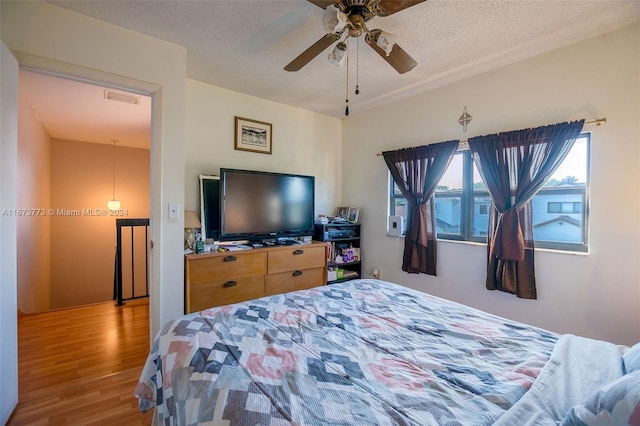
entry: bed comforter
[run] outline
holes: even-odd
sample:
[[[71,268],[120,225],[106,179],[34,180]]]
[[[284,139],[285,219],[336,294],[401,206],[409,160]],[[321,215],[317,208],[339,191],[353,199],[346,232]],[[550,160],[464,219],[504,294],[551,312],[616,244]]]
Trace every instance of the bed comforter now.
[[[238,425],[483,425],[493,424],[525,394],[549,359],[559,336],[549,331],[515,322],[397,285],[377,280],[357,280],[344,283],[268,297],[206,310],[182,317],[166,325],[156,338],[135,392],[143,412],[155,407],[155,423],[171,425],[219,424]]]

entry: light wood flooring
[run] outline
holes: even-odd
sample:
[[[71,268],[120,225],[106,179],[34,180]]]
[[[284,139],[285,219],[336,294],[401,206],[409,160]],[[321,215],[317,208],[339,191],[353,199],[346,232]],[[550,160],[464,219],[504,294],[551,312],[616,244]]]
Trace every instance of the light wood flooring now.
[[[19,395],[18,404],[8,423],[9,426],[22,425],[151,425],[152,413],[139,413],[137,400],[133,395],[140,374],[149,350],[149,313],[148,298],[128,302],[120,308],[112,302],[34,314],[20,315],[18,319],[18,361]]]

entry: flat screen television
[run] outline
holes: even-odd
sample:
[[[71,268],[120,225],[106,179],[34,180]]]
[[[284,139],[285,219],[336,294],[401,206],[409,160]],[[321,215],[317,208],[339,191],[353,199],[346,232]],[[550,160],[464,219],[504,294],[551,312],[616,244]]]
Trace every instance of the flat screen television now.
[[[315,178],[313,176],[220,168],[220,241],[248,240],[253,241],[288,238],[313,235],[314,221]]]

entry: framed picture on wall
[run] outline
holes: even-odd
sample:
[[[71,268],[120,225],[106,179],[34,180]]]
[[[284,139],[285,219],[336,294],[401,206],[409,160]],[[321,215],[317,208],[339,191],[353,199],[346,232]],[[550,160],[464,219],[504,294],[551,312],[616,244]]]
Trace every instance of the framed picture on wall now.
[[[272,154],[272,125],[268,123],[235,116],[235,149],[240,150],[268,154]]]
[[[356,223],[358,222],[359,214],[359,208],[355,207],[349,207],[348,212],[347,220],[352,223]]]

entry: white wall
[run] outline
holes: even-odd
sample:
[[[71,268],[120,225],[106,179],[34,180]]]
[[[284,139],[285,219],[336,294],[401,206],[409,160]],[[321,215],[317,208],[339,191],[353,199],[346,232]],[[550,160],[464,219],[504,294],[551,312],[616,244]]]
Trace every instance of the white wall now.
[[[185,149],[185,206],[187,210],[200,211],[198,174],[218,175],[220,167],[311,175],[316,177],[316,214],[331,213],[340,200],[341,178],[342,120],[235,92],[192,80],[187,80],[186,134],[187,142]],[[272,124],[272,155],[234,150],[234,134],[235,116],[248,118]]]
[[[37,215],[29,216],[21,216],[17,218],[18,280],[17,290],[19,310],[24,313],[42,312],[51,309],[51,216],[46,213],[46,209],[51,206],[51,139],[31,108],[22,88],[19,83],[18,150],[18,208],[28,209],[45,209],[44,214],[39,210]]]
[[[16,217],[10,213],[6,215],[0,215],[0,307],[0,356],[0,423],[5,424],[8,420],[18,401],[18,375],[17,371],[18,361],[17,338],[17,232]],[[18,106],[18,64],[4,42],[0,41],[0,202],[0,209],[9,209],[16,208],[17,200],[17,128]]]
[[[343,125],[343,203],[362,207],[364,269],[368,275],[374,267],[382,270],[382,278],[558,332],[573,333],[629,345],[640,340],[640,166],[640,92],[638,74],[640,66],[640,25],[636,25],[564,48],[420,95],[389,107],[352,115]],[[438,246],[438,276],[410,275],[401,271],[402,241],[385,236],[387,203],[387,171],[383,158],[375,156],[380,151],[537,126],[582,118],[591,119],[607,116],[607,125],[585,127],[592,135],[591,168],[590,251],[588,255],[563,254],[537,250],[536,257],[538,301],[523,300],[502,292],[488,291],[484,288],[486,253],[483,245],[439,241]],[[466,105],[473,118],[465,134],[457,120]]]
[[[183,219],[168,219],[168,207],[170,203],[184,204],[185,91],[186,71],[186,48],[162,41],[41,2],[2,2],[2,39],[22,63],[50,68],[56,71],[153,93],[153,120],[151,156],[151,181],[150,234],[155,247],[151,250],[150,304],[151,332],[153,337],[162,324],[183,313]]]

